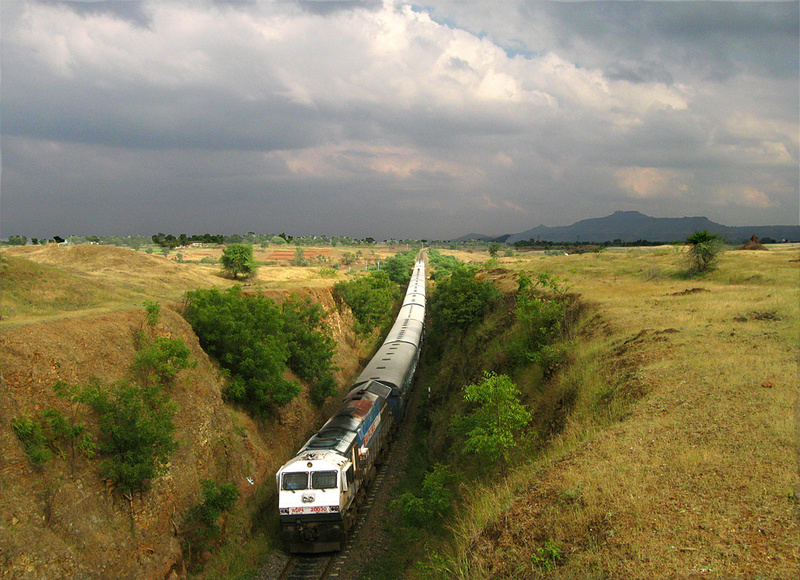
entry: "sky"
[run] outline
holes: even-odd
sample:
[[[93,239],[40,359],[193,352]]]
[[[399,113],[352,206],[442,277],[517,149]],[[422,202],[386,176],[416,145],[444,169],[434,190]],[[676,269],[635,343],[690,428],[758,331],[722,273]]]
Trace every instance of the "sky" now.
[[[705,2],[671,1],[548,2],[515,0],[346,1],[150,1],[74,2],[3,0],[0,6],[0,238],[105,235],[273,233],[405,239],[451,239],[470,233],[503,236],[541,225],[560,226],[625,210],[657,217],[703,216],[727,226],[800,224],[798,2]]]

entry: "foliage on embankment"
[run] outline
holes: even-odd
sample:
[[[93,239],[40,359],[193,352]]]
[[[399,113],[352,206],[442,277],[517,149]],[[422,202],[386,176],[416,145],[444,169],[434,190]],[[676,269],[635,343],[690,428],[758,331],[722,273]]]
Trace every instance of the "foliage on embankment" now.
[[[521,270],[532,267],[569,279],[570,290],[592,304],[570,328],[569,356],[537,387],[525,387],[524,372],[514,375],[522,386],[523,398],[535,413],[530,447],[519,446],[510,474],[458,486],[464,493],[455,511],[442,524],[444,542],[428,536],[428,554],[406,576],[428,578],[629,578],[646,580],[673,577],[791,578],[800,562],[796,538],[798,530],[798,476],[795,467],[797,446],[792,415],[797,403],[796,374],[798,319],[797,252],[729,252],[721,256],[716,269],[687,282],[684,257],[672,247],[565,257],[541,256],[515,267]],[[437,415],[431,426],[454,414],[454,405]],[[431,457],[430,445],[420,445],[419,463]],[[478,349],[470,351],[460,364],[481,358]],[[500,352],[493,344],[502,333],[493,333],[485,349]],[[450,375],[465,374],[456,364]],[[480,324],[473,329],[476,336],[486,329]],[[471,344],[468,332],[460,346]],[[434,389],[444,375],[429,383]],[[439,358],[458,357],[457,351]]]

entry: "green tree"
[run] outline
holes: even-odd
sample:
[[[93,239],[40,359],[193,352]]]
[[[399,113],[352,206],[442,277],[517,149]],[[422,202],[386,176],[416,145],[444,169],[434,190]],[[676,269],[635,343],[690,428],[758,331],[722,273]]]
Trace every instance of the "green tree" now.
[[[314,303],[308,298],[302,299],[294,293],[282,306],[283,320],[283,330],[289,351],[288,365],[299,378],[308,383],[311,399],[317,404],[322,404],[327,397],[335,394],[337,386],[332,374],[334,368],[332,363],[336,347],[336,341],[325,332],[324,322],[325,312],[318,303]]]
[[[467,454],[477,455],[490,465],[500,460],[503,467],[507,464],[510,450],[516,445],[516,436],[522,428],[531,421],[531,413],[519,402],[520,393],[517,387],[508,376],[486,371],[481,382],[463,387],[465,401],[472,404],[471,409],[464,415],[456,417],[451,423],[451,428],[457,433],[465,437],[464,450]]]
[[[241,274],[247,278],[255,275],[257,271],[258,267],[254,258],[252,245],[240,244],[235,243],[230,245],[224,249],[221,259],[223,270],[235,279]]]
[[[383,261],[381,265],[381,270],[385,272],[394,283],[407,285],[410,280],[411,273],[413,269],[417,254],[416,250],[409,250],[411,251],[401,252]]]
[[[301,267],[306,266],[307,262],[305,258],[305,249],[299,246],[295,246],[294,255],[290,263],[292,266]]]
[[[488,250],[490,257],[494,258],[498,255],[500,248],[501,247],[499,243],[495,242],[491,242],[489,245]]]
[[[721,237],[717,234],[712,234],[705,230],[696,231],[685,240],[689,246],[686,258],[689,265],[689,274],[705,273],[713,268],[723,247],[723,243]]]

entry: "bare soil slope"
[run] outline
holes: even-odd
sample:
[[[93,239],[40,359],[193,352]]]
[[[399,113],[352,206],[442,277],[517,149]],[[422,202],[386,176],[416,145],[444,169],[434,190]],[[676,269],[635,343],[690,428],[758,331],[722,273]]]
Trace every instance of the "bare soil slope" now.
[[[185,575],[179,535],[186,511],[202,499],[200,480],[237,483],[240,493],[236,516],[248,522],[273,487],[274,472],[330,409],[318,410],[302,396],[282,410],[269,427],[261,427],[223,402],[218,371],[201,348],[190,326],[173,309],[175,303],[166,302],[155,334],[183,339],[199,366],[181,373],[169,393],[178,406],[176,439],[181,441],[165,475],[156,479],[149,492],[124,498],[98,476],[98,461],[78,457],[73,463],[68,453],[35,468],[10,427],[12,419],[56,407],[66,415],[89,413],[58,398],[51,389],[56,380],[81,385],[95,378],[105,385],[126,379],[135,354],[134,334],[146,327],[144,309],[125,305],[141,304],[141,300],[178,300],[184,290],[216,283],[216,275],[199,266],[178,265],[158,257],[110,247],[94,246],[50,247],[15,250],[10,257],[35,262],[6,265],[6,271],[15,274],[1,288],[21,308],[20,284],[27,284],[29,303],[20,317],[13,313],[0,326],[0,573],[0,578],[31,579],[177,578]],[[338,383],[344,386],[357,370],[360,352],[349,315],[336,310],[329,288],[296,289],[318,299],[330,313],[327,322],[338,345]],[[35,288],[53,282],[77,289],[93,281],[105,285],[110,295],[88,301],[97,309],[80,308],[70,316],[47,305],[49,296],[35,294]],[[288,289],[272,292],[276,300],[289,293]],[[86,415],[90,430],[95,428]]]

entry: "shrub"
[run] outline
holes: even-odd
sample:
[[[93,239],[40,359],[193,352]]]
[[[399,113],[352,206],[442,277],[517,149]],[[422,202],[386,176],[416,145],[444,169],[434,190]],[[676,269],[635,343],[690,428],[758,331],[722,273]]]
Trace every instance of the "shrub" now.
[[[408,526],[423,527],[440,523],[443,517],[449,514],[452,510],[452,494],[450,487],[455,480],[455,476],[448,466],[441,464],[437,464],[432,471],[426,474],[421,487],[421,497],[409,492],[403,493],[398,499],[391,502],[392,509],[398,512],[402,521]]]
[[[23,444],[26,453],[31,461],[36,465],[42,464],[47,461],[52,457],[52,453],[47,446],[48,440],[44,432],[41,422],[29,416],[25,416],[11,421],[11,428]]]
[[[445,326],[460,329],[464,329],[482,317],[489,306],[500,298],[500,293],[491,282],[477,280],[475,269],[461,266],[452,271],[450,276],[438,283],[431,299],[430,304],[431,314],[436,322]]]
[[[346,282],[338,282],[333,287],[334,295],[349,306],[357,320],[356,329],[359,333],[366,334],[370,332],[375,328],[385,326],[392,321],[392,308],[395,302],[400,296],[400,290],[384,271],[377,271],[366,277]]]
[[[686,258],[689,265],[689,275],[707,272],[712,269],[715,265],[723,246],[722,240],[718,234],[711,234],[705,230],[695,232],[685,240],[689,246]]]
[[[151,327],[155,327],[160,320],[161,307],[159,303],[154,301],[145,301],[143,304],[145,309],[146,315],[146,324]]]
[[[451,255],[444,255],[433,249],[428,252],[428,260],[432,271],[431,278],[435,280],[443,279],[450,275],[455,270],[464,266],[463,262],[457,258]]]
[[[515,436],[531,419],[531,413],[519,402],[520,391],[508,376],[484,371],[484,379],[480,383],[467,385],[463,389],[465,401],[472,404],[472,408],[466,414],[455,417],[451,423],[452,430],[457,434],[463,436],[465,440],[463,449],[468,454],[477,455],[483,459],[483,465],[490,466],[499,461],[505,466],[510,450],[516,445]]]
[[[138,375],[143,384],[148,384],[155,382],[163,386],[171,385],[177,373],[184,369],[193,368],[197,365],[197,361],[189,361],[190,350],[182,340],[163,337],[159,337],[145,344],[142,349],[137,352],[131,370]]]
[[[329,396],[336,392],[336,383],[332,376],[333,366],[332,362],[336,346],[336,341],[324,332],[323,320],[325,313],[321,306],[307,298],[303,300],[293,294],[282,306],[284,328],[283,332],[286,337],[289,351],[288,365],[297,376],[309,384],[312,400],[319,405]]]
[[[530,560],[533,565],[538,568],[546,571],[550,571],[555,568],[559,561],[563,559],[562,549],[560,545],[550,541],[546,541],[543,547],[538,547],[531,553]]]
[[[290,261],[290,265],[294,266],[299,267],[307,266],[307,261],[305,258],[305,251],[303,247],[297,246],[294,251],[294,256]]]
[[[95,454],[96,447],[93,436],[85,430],[84,426],[74,422],[74,419],[70,419],[66,417],[57,409],[45,410],[43,414],[49,423],[53,439],[53,445],[58,440],[63,440],[69,445],[70,451],[70,458],[74,464],[76,449],[82,453],[88,458],[92,458]]]
[[[392,257],[385,259],[381,265],[381,270],[387,273],[390,279],[397,284],[407,285],[409,283],[411,274],[416,260],[416,250],[411,250],[399,253]]]
[[[151,479],[165,472],[167,463],[177,444],[174,438],[175,427],[173,422],[176,406],[156,385],[144,387],[122,382],[108,391],[93,383],[83,389],[80,399],[90,405],[98,415],[101,436],[98,447],[100,452],[109,456],[102,465],[102,471],[105,476],[114,481],[123,493],[146,490]]]
[[[183,549],[188,558],[190,571],[197,571],[199,567],[199,556],[204,552],[211,549],[214,543],[220,540],[222,530],[219,524],[220,517],[232,508],[239,496],[238,488],[232,483],[220,484],[207,480],[201,481],[203,501],[190,509],[184,522]]]
[[[225,395],[229,400],[240,404],[256,417],[264,417],[275,408],[291,401],[301,391],[298,383],[284,379],[283,373],[291,352],[284,334],[284,321],[281,312],[271,299],[261,296],[243,296],[240,287],[232,287],[222,293],[217,289],[197,290],[187,293],[186,319],[190,322],[204,349],[218,360],[222,367],[230,372],[231,377],[225,390]]]
[[[518,283],[517,303],[515,312],[519,328],[517,354],[526,360],[536,362],[546,370],[552,366],[557,365],[561,358],[556,355],[562,351],[550,347],[553,340],[559,336],[564,328],[566,305],[562,297],[566,291],[557,280],[544,273],[539,275],[534,284],[528,276],[520,275]]]
[[[67,418],[58,409],[46,409],[36,417],[26,416],[13,420],[11,424],[12,430],[24,445],[26,453],[33,463],[38,465],[52,459],[53,449],[61,458],[65,457],[65,453],[59,446],[60,441],[66,443],[70,451],[70,459],[74,464],[76,449],[88,458],[94,457],[95,445],[94,439],[90,433],[86,432],[83,425],[75,422],[74,418]],[[54,388],[59,393],[59,387],[66,384],[59,381]]]

